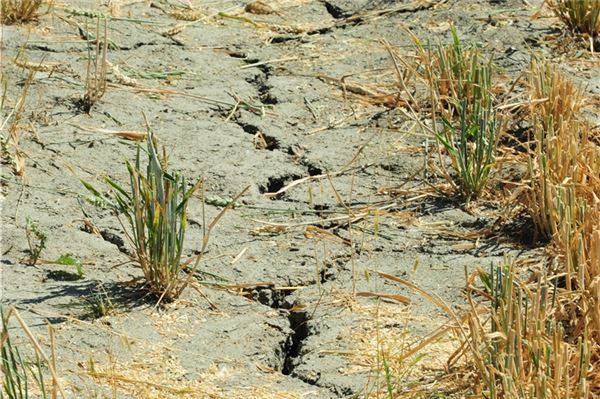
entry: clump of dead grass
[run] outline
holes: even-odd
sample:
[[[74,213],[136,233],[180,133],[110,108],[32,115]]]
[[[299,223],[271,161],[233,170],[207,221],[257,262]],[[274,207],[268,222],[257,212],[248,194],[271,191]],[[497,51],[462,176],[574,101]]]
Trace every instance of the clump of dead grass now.
[[[579,111],[582,98],[571,82],[555,68],[533,63],[530,72],[532,91],[531,96],[535,103],[531,110],[534,121],[534,139],[530,148],[529,165],[530,186],[526,203],[539,231],[552,240],[559,261],[565,289],[572,294],[570,314],[562,316],[568,325],[575,340],[585,332],[595,345],[600,345],[600,167],[600,149],[597,138],[593,133],[588,122],[584,120]]]
[[[556,207],[562,207],[562,202],[557,202],[557,184],[573,182],[571,178],[578,163],[583,161],[577,157],[589,141],[589,129],[579,118],[582,101],[581,91],[555,68],[548,65],[541,65],[534,61],[530,67],[529,82],[531,100],[530,114],[533,124],[533,133],[528,164],[531,181],[526,203],[539,234],[546,238],[551,238],[557,231],[561,222],[560,211]]]
[[[515,263],[509,260],[504,266],[493,268],[488,273],[480,269],[477,274],[484,288],[475,288],[473,275],[469,280],[467,294],[471,309],[468,317],[467,356],[477,371],[477,381],[473,385],[476,394],[488,398],[587,398],[600,387],[594,375],[594,362],[598,365],[597,352],[587,335],[571,341],[562,323],[557,317],[561,312],[563,294],[555,283],[542,273],[534,283],[527,284],[518,278]],[[482,298],[476,303],[475,297]]]
[[[7,25],[16,24],[22,24],[34,21],[41,15],[40,8],[44,2],[43,0],[0,0],[0,22]],[[48,11],[52,4],[52,0],[48,4]]]
[[[108,68],[107,55],[108,49],[107,20],[103,18],[103,39],[100,38],[101,27],[100,18],[97,18],[96,35],[94,39],[94,49],[93,54],[90,48],[88,48],[88,59],[86,71],[85,89],[83,95],[76,102],[77,106],[86,113],[90,113],[93,106],[102,98],[106,91],[107,83],[107,72]]]
[[[16,104],[5,119],[0,122],[0,138],[7,160],[11,165],[16,176],[25,177],[25,161],[26,157],[25,153],[22,149],[20,143],[22,129],[26,125],[24,121],[24,114],[26,110],[26,105],[29,89],[33,80],[34,71],[29,71],[28,75],[23,81],[23,86],[21,92],[16,100]],[[0,111],[2,111],[7,103],[7,86],[5,85],[0,106]],[[3,133],[5,126],[8,134],[6,138]],[[12,152],[9,150],[12,146]]]

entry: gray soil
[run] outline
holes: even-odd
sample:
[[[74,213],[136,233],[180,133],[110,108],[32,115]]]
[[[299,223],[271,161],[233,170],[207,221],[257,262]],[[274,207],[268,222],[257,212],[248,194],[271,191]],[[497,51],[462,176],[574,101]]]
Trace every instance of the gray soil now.
[[[542,248],[524,245],[533,234],[526,218],[507,205],[498,188],[467,209],[456,199],[430,189],[445,182],[425,165],[434,141],[416,126],[406,107],[378,105],[374,97],[352,89],[359,86],[393,96],[399,93],[393,63],[381,39],[387,40],[409,62],[413,53],[407,27],[424,42],[448,42],[452,23],[466,45],[478,45],[494,56],[507,85],[526,69],[533,54],[558,62],[591,96],[600,94],[599,58],[582,46],[579,60],[568,64],[555,43],[562,34],[555,18],[531,18],[541,7],[540,1],[277,0],[269,2],[276,13],[259,15],[244,11],[245,1],[195,0],[193,5],[205,15],[171,39],[160,33],[179,22],[147,1],[121,2],[120,18],[110,19],[108,62],[134,81],[130,87],[109,67],[107,93],[86,113],[76,106],[83,93],[89,49],[78,28],[96,33],[95,21],[68,9],[108,11],[90,0],[55,6],[54,13],[26,26],[2,26],[2,73],[8,83],[2,122],[15,107],[28,73],[11,61],[21,52],[31,63],[57,64],[55,71],[35,71],[20,123],[19,145],[25,159],[24,177],[15,176],[11,159],[14,149],[3,129],[2,210],[1,304],[14,305],[48,351],[47,321],[56,329],[57,366],[69,398],[109,397],[132,398],[194,397],[329,398],[366,397],[378,389],[378,350],[385,349],[393,362],[409,346],[450,320],[447,314],[414,291],[377,275],[377,270],[403,278],[445,301],[459,314],[464,307],[465,273],[503,262],[506,256],[542,261]],[[194,285],[178,300],[158,308],[139,286],[140,270],[129,261],[132,248],[116,214],[90,204],[80,178],[104,189],[102,178],[107,175],[127,185],[125,161],[134,159],[137,143],[114,136],[113,131],[145,131],[144,113],[153,131],[170,153],[170,167],[192,180],[205,177],[205,197],[191,200],[185,257],[197,255],[205,225],[219,213],[224,203],[249,186],[235,208],[228,210],[212,233]],[[439,397],[434,380],[444,375],[445,356],[454,349],[451,339],[421,351],[425,358],[415,363],[416,355],[392,365],[404,391],[419,389],[424,397]],[[32,267],[25,231],[28,217],[49,237],[38,263]],[[100,294],[109,298],[115,308],[107,317],[95,318],[88,303]],[[74,267],[52,262],[67,253],[83,261],[84,278],[73,280]],[[409,304],[375,298],[367,293],[401,294],[411,299]],[[588,107],[591,119],[598,123],[598,104]]]

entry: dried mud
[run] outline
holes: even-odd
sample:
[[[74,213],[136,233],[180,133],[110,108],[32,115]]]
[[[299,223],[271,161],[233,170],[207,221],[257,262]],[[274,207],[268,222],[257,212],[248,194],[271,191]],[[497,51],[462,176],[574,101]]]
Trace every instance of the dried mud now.
[[[284,0],[269,2],[277,13],[259,15],[244,11],[243,1],[193,1],[203,16],[171,39],[160,33],[180,22],[147,2],[123,2],[119,15],[108,22],[110,63],[136,82],[128,87],[112,68],[107,91],[87,114],[76,107],[86,76],[88,46],[79,29],[95,32],[95,20],[70,14],[67,8],[108,10],[92,2],[64,2],[34,25],[2,27],[2,73],[7,79],[7,100],[1,120],[14,108],[28,73],[11,61],[22,51],[30,62],[57,65],[52,71],[36,71],[25,103],[19,145],[25,157],[25,176],[17,178],[7,156],[2,159],[2,305],[14,304],[47,347],[47,319],[56,329],[58,368],[69,397],[195,397],[330,398],[367,397],[375,388],[378,349],[384,345],[393,356],[449,320],[445,313],[415,293],[374,273],[378,270],[407,279],[450,304],[459,313],[464,307],[465,272],[501,263],[505,256],[541,261],[543,249],[521,243],[533,234],[527,223],[501,225],[508,209],[502,198],[486,197],[467,210],[461,202],[428,189],[444,181],[423,167],[433,142],[418,129],[402,106],[390,107],[368,94],[352,90],[351,84],[392,95],[397,92],[393,65],[382,38],[410,59],[412,41],[406,27],[424,42],[448,41],[451,23],[467,45],[479,45],[495,58],[508,82],[526,69],[533,54],[555,61],[597,101],[600,90],[599,58],[582,47],[579,59],[568,63],[555,44],[560,25],[553,18],[531,18],[541,7],[540,1],[438,1]],[[157,310],[135,283],[141,272],[127,260],[131,249],[125,232],[114,214],[88,204],[80,178],[101,187],[105,174],[127,183],[125,161],[135,157],[136,143],[118,138],[110,131],[144,131],[144,116],[170,154],[170,166],[191,179],[205,177],[205,203],[198,197],[191,202],[185,256],[193,256],[199,248],[205,222],[215,217],[225,202],[248,186],[249,190],[217,225],[200,265],[200,290],[188,288],[181,299]],[[424,360],[396,365],[408,392],[420,387],[422,397],[436,397],[435,378],[444,374],[444,360],[455,344],[449,338],[423,350]],[[38,264],[31,267],[25,233],[26,218],[32,219],[49,238]],[[97,294],[107,295],[116,308],[109,316],[94,319],[87,302]],[[68,281],[73,269],[50,262],[69,252],[83,261],[84,279]],[[363,293],[402,294],[410,299],[410,304],[375,299]],[[591,120],[598,124],[598,103],[587,108]],[[99,235],[86,229],[84,220],[94,223]]]

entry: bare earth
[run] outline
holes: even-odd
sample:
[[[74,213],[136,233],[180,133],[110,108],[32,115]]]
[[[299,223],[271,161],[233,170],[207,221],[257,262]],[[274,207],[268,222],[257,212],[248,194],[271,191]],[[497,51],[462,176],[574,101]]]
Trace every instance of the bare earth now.
[[[403,351],[450,320],[447,314],[414,292],[375,274],[377,270],[401,277],[438,296],[461,313],[466,272],[500,263],[506,255],[530,261],[533,269],[541,260],[542,249],[522,244],[532,239],[529,225],[510,211],[498,196],[485,196],[467,211],[461,202],[430,189],[445,182],[424,166],[435,141],[421,131],[402,102],[393,100],[399,91],[394,66],[383,39],[409,62],[413,53],[408,28],[424,43],[448,42],[452,23],[466,45],[480,45],[486,54],[494,54],[504,80],[509,83],[528,67],[532,54],[555,61],[596,100],[587,107],[590,118],[599,123],[600,59],[582,46],[580,58],[566,62],[554,43],[560,27],[555,18],[533,18],[542,1],[400,0],[273,0],[263,15],[245,11],[246,1],[192,1],[202,15],[173,38],[160,34],[180,22],[147,1],[123,2],[108,23],[108,91],[87,115],[74,105],[83,94],[89,47],[80,30],[96,33],[96,21],[73,10],[110,11],[92,1],[63,2],[33,25],[2,27],[2,73],[8,83],[1,122],[14,110],[28,72],[13,62],[18,52],[31,63],[53,66],[51,71],[36,71],[26,99],[18,143],[25,160],[24,177],[15,176],[11,159],[14,149],[4,129],[1,181],[2,225],[1,305],[14,304],[48,351],[47,320],[56,328],[57,366],[69,398],[363,398],[381,390],[381,352],[386,353],[403,390],[434,399],[449,389],[433,382],[447,374],[444,365],[455,344],[449,336],[400,362]],[[139,269],[128,261],[132,248],[116,215],[90,204],[80,178],[100,187],[106,174],[127,185],[125,161],[134,159],[137,143],[123,139],[114,132],[145,131],[144,116],[170,155],[170,167],[192,180],[205,177],[204,205],[199,195],[191,201],[185,257],[194,256],[200,247],[203,228],[230,199],[249,185],[249,190],[217,225],[200,265],[199,284],[187,289],[181,299],[160,308],[138,288]],[[26,217],[37,223],[49,239],[36,266],[28,265],[29,249],[25,233]],[[87,303],[102,294],[116,307],[109,316],[94,318]],[[53,262],[66,253],[83,261],[84,278],[70,281],[75,268]],[[411,303],[379,298],[372,293],[401,294]]]

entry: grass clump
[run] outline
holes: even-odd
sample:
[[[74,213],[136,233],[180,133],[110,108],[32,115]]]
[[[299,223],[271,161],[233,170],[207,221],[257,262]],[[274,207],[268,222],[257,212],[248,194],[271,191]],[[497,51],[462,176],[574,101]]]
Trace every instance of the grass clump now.
[[[460,113],[458,122],[454,123],[447,119],[443,119],[444,126],[442,132],[436,133],[436,138],[449,155],[456,174],[453,179],[453,183],[467,202],[476,197],[483,191],[487,183],[491,169],[495,162],[495,154],[497,138],[497,125],[496,114],[490,104],[479,103],[474,106],[472,113],[468,113],[468,104],[465,98],[458,108]]]
[[[578,117],[583,99],[580,90],[557,70],[549,65],[541,65],[534,61],[531,65],[529,73],[529,82],[531,102],[530,116],[533,121],[533,135],[530,146],[528,164],[530,183],[526,205],[534,221],[538,234],[549,240],[557,231],[561,222],[562,206],[557,200],[559,186],[566,187],[563,183],[569,183],[577,163],[583,161],[578,157],[589,138],[589,131]]]
[[[529,169],[530,185],[526,204],[531,213],[539,232],[544,234],[563,250],[580,252],[573,244],[574,235],[585,233],[585,240],[590,241],[596,230],[600,229],[597,216],[600,211],[598,200],[600,193],[600,149],[597,136],[593,134],[588,122],[583,119],[580,114],[581,105],[584,100],[580,92],[567,78],[554,68],[546,65],[540,65],[533,62],[530,71],[530,89],[533,105],[530,111],[534,122],[534,135],[529,154]],[[580,265],[585,259],[576,258],[572,266]],[[591,252],[591,243],[583,246],[587,252]],[[575,255],[565,255],[567,259]]]
[[[35,20],[40,16],[39,8],[43,5],[43,0],[0,0],[0,22],[7,25],[16,24],[20,24],[30,22]]]
[[[571,298],[565,308],[570,310],[559,316],[571,334],[571,339],[580,339],[585,335],[600,356],[600,200],[600,149],[597,136],[593,134],[588,122],[578,113],[583,99],[571,82],[553,67],[533,63],[530,73],[532,105],[531,113],[534,120],[534,137],[529,153],[529,185],[526,205],[535,222],[538,231],[550,239],[553,245],[553,251],[559,262],[559,268],[556,272],[562,276],[562,289],[569,293]]]
[[[48,396],[44,385],[42,372],[43,366],[38,356],[33,362],[26,361],[21,354],[18,346],[14,345],[8,330],[8,318],[4,313],[4,309],[0,309],[2,321],[2,330],[0,333],[0,338],[1,346],[0,350],[1,360],[0,369],[3,375],[2,384],[2,388],[0,391],[0,399],[25,399],[30,397],[32,388],[29,384],[33,383],[39,386],[40,397],[47,398]]]
[[[106,182],[112,190],[112,200],[108,203],[127,219],[130,229],[129,237],[135,249],[135,261],[141,267],[148,290],[162,299],[169,300],[177,298],[186,286],[189,280],[181,276],[184,266],[181,259],[187,225],[187,208],[189,199],[201,186],[203,180],[199,180],[189,189],[185,178],[176,173],[167,172],[168,161],[165,149],[159,154],[156,139],[151,131],[149,131],[146,151],[147,163],[144,171],[141,157],[142,151],[139,146],[134,163],[126,162],[130,180],[129,191],[107,176]],[[103,196],[87,182],[81,182],[101,201]]]
[[[456,32],[453,28],[452,32],[453,42],[448,46],[439,46],[427,49],[415,38],[418,57],[423,67],[422,76],[428,85],[432,116],[432,127],[441,155],[444,151],[449,157],[453,173],[449,173],[442,165],[444,175],[455,191],[462,195],[467,202],[480,195],[486,186],[491,169],[494,164],[499,132],[499,126],[492,93],[492,83],[494,71],[494,65],[491,59],[483,61],[478,49],[472,48],[464,49]],[[438,118],[441,118],[442,126],[438,128]]]
[[[600,34],[600,1],[596,0],[548,0],[547,2],[552,10],[568,28],[575,32],[585,34],[594,37]]]
[[[116,308],[111,299],[106,292],[99,292],[94,294],[89,298],[85,298],[86,306],[89,311],[90,315],[94,318],[99,318],[107,316],[114,312]]]
[[[466,316],[467,335],[463,334],[460,354],[464,354],[476,377],[471,389],[475,395],[487,398],[548,398],[552,399],[597,397],[600,393],[600,379],[597,371],[600,367],[600,208],[600,152],[598,139],[580,113],[584,100],[580,90],[554,67],[533,61],[528,76],[529,90],[528,113],[533,125],[528,142],[527,171],[523,180],[524,204],[532,218],[538,233],[548,239],[551,245],[547,250],[550,260],[526,282],[520,279],[514,262],[508,261],[501,267],[491,268],[490,272],[477,271],[483,287],[475,287],[473,275],[468,279],[467,294],[470,310]]]

